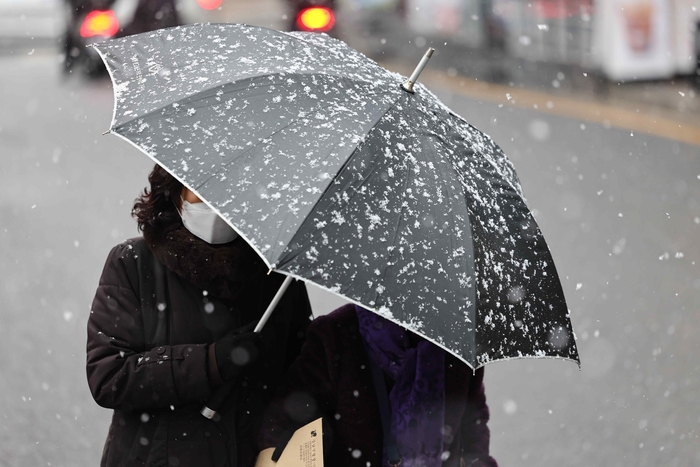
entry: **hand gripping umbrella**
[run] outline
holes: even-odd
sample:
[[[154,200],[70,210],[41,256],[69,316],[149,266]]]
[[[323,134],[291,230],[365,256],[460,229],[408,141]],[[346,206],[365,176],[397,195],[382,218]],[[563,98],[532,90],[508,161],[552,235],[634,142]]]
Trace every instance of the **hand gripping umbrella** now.
[[[497,360],[527,357],[579,360],[562,288],[548,247],[524,200],[517,174],[499,146],[445,106],[423,86],[415,83],[419,69],[410,80],[388,71],[338,40],[314,33],[285,33],[263,28],[233,25],[188,25],[96,44],[114,83],[115,107],[111,131],[137,146],[213,208],[259,253],[271,270],[321,286],[419,334],[460,358],[473,369]]]

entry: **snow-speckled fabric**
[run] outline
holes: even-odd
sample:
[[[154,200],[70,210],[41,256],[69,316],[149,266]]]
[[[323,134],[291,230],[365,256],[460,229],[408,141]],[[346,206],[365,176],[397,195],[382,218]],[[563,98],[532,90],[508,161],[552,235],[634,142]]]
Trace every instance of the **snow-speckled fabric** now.
[[[388,71],[336,39],[314,33],[285,33],[257,27],[228,24],[178,27],[110,41],[95,46],[105,60],[115,86],[115,112],[111,130],[143,150],[220,213],[261,256],[271,269],[313,282],[426,337],[475,368],[495,360],[524,357],[552,357],[579,360],[565,300],[551,254],[526,204],[514,168],[499,147],[487,136],[448,109],[419,82],[413,95],[399,88],[405,78]]]

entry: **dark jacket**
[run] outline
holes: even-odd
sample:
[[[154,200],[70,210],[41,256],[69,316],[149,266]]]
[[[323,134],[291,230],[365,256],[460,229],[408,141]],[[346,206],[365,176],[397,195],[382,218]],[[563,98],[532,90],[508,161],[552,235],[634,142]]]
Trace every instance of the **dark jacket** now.
[[[276,446],[285,433],[321,416],[330,423],[324,429],[324,445],[331,444],[324,454],[324,465],[335,467],[353,467],[380,466],[383,446],[381,421],[367,353],[358,329],[358,320],[353,305],[347,305],[328,315],[317,318],[309,327],[307,340],[300,355],[292,366],[264,417],[258,441],[260,450]],[[496,461],[488,455],[490,434],[487,425],[489,414],[483,386],[483,368],[473,372],[469,367],[449,354],[445,361],[445,443],[451,456],[442,464],[446,467],[496,467]]]
[[[115,410],[103,454],[101,466],[213,466],[248,467],[254,463],[254,438],[261,413],[277,385],[277,380],[299,353],[311,314],[304,283],[293,281],[261,335],[266,348],[257,372],[236,381],[234,392],[220,412],[222,416],[216,421],[208,420],[198,413],[216,385],[217,371],[208,354],[208,345],[231,331],[260,317],[284,279],[280,274],[268,274],[263,262],[241,238],[223,247],[213,247],[194,237],[181,226],[158,238],[132,239],[115,247],[110,253],[99,283],[88,324],[87,359],[88,382],[94,398],[101,406]],[[166,307],[155,303],[154,260],[163,264]],[[166,326],[153,326],[154,313],[162,313]],[[157,333],[164,344],[151,347]]]

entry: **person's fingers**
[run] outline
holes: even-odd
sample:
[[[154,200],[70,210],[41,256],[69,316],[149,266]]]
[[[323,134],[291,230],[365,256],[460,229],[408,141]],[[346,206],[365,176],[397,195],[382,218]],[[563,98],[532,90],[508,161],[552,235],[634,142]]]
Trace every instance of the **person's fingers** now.
[[[291,430],[287,430],[283,432],[278,442],[272,455],[272,459],[275,463],[278,461],[283,452],[294,433],[295,432]]]

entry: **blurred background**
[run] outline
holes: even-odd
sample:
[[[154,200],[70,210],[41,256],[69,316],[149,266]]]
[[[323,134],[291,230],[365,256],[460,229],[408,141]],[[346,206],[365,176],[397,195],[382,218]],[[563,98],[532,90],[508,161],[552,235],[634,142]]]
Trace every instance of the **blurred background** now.
[[[109,128],[113,105],[111,85],[102,66],[84,45],[110,37],[192,22],[239,22],[274,28],[323,31],[338,37],[394,71],[409,74],[428,46],[438,49],[421,79],[449,106],[498,142],[516,165],[529,205],[546,237],[564,285],[582,361],[582,370],[568,362],[549,360],[525,360],[497,363],[486,368],[486,388],[491,411],[492,453],[502,466],[700,466],[700,149],[700,0],[345,0],[308,2],[295,0],[0,0],[0,407],[0,466],[98,466],[111,413],[92,402],[84,374],[85,326],[101,269],[111,246],[138,234],[129,212],[153,163],[121,139],[100,135]],[[328,313],[343,301],[310,286],[314,314]]]

